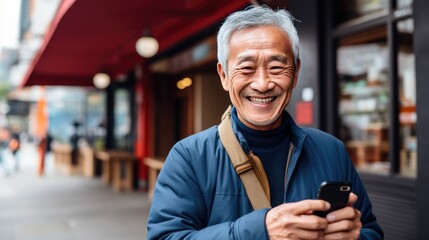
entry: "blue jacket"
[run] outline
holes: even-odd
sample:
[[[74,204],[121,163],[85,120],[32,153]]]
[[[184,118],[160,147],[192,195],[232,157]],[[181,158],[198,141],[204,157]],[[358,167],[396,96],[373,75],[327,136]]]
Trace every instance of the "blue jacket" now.
[[[177,142],[168,155],[165,163],[158,177],[148,221],[148,239],[236,239],[246,240],[255,239],[259,240],[268,238],[266,233],[265,216],[269,209],[253,210],[241,181],[236,172],[220,140],[216,125],[206,130]],[[287,175],[285,202],[294,202],[306,199],[316,199],[320,183],[324,181],[348,181],[353,183],[353,191],[358,197],[358,202],[353,206],[362,212],[362,224],[361,239],[383,239],[383,233],[372,212],[371,204],[365,189],[342,143],[331,135],[315,129],[298,127],[293,121],[289,114],[285,114],[289,117],[291,137],[294,147]],[[235,122],[231,121],[235,132],[244,150],[247,151],[246,141],[237,129]]]

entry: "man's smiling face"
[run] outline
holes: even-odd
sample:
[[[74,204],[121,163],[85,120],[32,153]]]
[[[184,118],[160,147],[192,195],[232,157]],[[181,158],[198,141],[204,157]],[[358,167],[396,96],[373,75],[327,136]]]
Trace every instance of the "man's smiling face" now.
[[[297,67],[295,66],[293,53],[289,38],[283,31],[276,27],[272,26],[260,26],[262,27],[251,28],[238,31],[233,34],[230,41],[230,51],[227,65],[229,66],[226,73],[218,63],[218,71],[224,89],[229,92],[230,97],[232,104],[236,107],[238,116],[241,122],[252,129],[261,130],[266,130],[273,129],[280,126],[282,113],[289,102],[292,94],[292,89],[296,86],[300,64],[298,59]]]

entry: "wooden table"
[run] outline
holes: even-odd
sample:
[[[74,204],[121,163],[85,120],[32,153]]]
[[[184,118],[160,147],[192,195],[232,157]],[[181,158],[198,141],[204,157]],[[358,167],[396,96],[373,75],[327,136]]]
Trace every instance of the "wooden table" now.
[[[95,157],[100,160],[101,160],[102,164],[102,179],[105,184],[110,185],[112,181],[112,170],[110,160],[110,156],[108,152],[106,151],[98,151],[95,153]]]
[[[79,148],[79,162],[82,163],[82,172],[84,176],[90,178],[95,177],[96,173],[96,163],[94,155],[94,151],[91,147],[87,146],[83,146]]]
[[[134,191],[134,167],[136,162],[136,158],[134,154],[127,152],[122,152],[117,151],[111,152],[112,170],[112,181],[113,189],[118,192],[125,190],[126,191]]]
[[[68,174],[81,174],[82,170],[82,165],[78,158],[78,163],[74,164],[72,162],[72,150],[71,145],[62,143],[54,143],[52,147],[52,151],[54,156],[55,166],[57,168],[63,173]]]
[[[163,166],[165,160],[163,159],[149,158],[145,158],[143,163],[149,167],[148,178],[148,191],[149,199],[151,200],[153,197],[154,189],[157,178],[160,171]]]
[[[134,190],[134,170],[135,164],[137,159],[134,154],[126,151],[116,150],[111,150],[107,151],[98,151],[95,156],[102,161],[102,176],[103,180],[106,184],[111,185],[113,190],[117,192],[124,191],[130,191]]]

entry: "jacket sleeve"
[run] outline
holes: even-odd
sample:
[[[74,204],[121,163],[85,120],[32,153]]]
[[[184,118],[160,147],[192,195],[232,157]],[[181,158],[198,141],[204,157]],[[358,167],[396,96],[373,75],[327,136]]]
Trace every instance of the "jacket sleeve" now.
[[[263,209],[249,213],[239,218],[213,225],[208,226],[208,222],[211,214],[211,207],[206,204],[206,200],[199,185],[204,183],[198,181],[190,160],[190,154],[179,144],[176,145],[169,154],[163,167],[158,177],[155,189],[154,196],[147,224],[149,240],[156,239],[246,239],[267,239],[265,224],[265,216],[268,209]]]
[[[384,239],[384,234],[381,228],[377,222],[376,218],[372,211],[372,205],[368,195],[362,182],[352,162],[349,158],[345,148],[342,148],[342,154],[347,160],[347,169],[349,173],[349,179],[353,184],[353,191],[358,197],[358,201],[353,206],[361,212],[361,217],[362,227],[361,231],[360,240],[379,240]]]

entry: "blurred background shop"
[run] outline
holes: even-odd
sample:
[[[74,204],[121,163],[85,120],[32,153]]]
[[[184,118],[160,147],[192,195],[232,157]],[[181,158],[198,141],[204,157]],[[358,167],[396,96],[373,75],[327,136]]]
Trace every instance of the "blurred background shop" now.
[[[33,129],[39,101],[47,101],[48,129],[56,141],[67,143],[73,131],[73,122],[79,122],[79,132],[93,150],[123,150],[136,156],[136,188],[150,190],[157,172],[172,145],[179,139],[219,123],[220,116],[229,103],[227,96],[221,87],[216,70],[216,32],[224,17],[251,4],[264,4],[288,9],[297,20],[296,24],[300,36],[302,65],[299,82],[288,110],[300,125],[319,128],[335,135],[343,141],[366,186],[374,205],[374,210],[386,234],[386,239],[429,239],[425,226],[429,213],[426,206],[429,201],[429,176],[428,115],[424,105],[428,100],[429,50],[426,45],[429,41],[429,30],[426,25],[429,20],[429,2],[424,0],[276,0],[245,0],[235,1],[179,0],[161,4],[155,1],[126,1],[22,0],[20,6],[21,11],[18,44],[1,48],[2,64],[0,68],[2,103],[2,125],[17,123],[31,137],[37,130]],[[142,47],[140,37],[153,37],[152,42]]]

